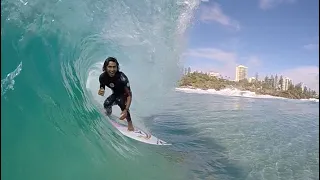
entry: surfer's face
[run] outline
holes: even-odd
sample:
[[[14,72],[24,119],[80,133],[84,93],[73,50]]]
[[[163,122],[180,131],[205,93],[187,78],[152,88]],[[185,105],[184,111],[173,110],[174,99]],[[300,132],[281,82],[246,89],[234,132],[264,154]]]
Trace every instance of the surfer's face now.
[[[117,66],[115,62],[110,61],[107,66],[107,71],[110,77],[113,77],[117,71]]]

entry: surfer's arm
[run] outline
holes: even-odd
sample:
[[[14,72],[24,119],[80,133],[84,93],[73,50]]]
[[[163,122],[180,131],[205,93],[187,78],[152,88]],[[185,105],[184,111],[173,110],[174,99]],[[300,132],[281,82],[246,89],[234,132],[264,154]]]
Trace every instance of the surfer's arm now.
[[[130,84],[128,79],[123,73],[123,76],[126,77],[122,79],[123,86],[124,88],[126,98],[127,96],[126,103],[126,108],[124,109],[129,110],[131,104],[132,98],[132,94]]]
[[[127,94],[126,107],[126,108],[124,109],[129,110],[131,104],[132,98],[132,94],[129,88],[127,87],[125,87],[125,93]]]
[[[105,83],[103,83],[103,73],[99,76],[100,89],[103,88],[101,89],[105,89]]]

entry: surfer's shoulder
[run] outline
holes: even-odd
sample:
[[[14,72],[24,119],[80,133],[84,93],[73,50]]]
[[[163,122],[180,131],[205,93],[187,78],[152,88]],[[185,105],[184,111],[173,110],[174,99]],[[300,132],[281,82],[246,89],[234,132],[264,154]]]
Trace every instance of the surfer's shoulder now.
[[[100,81],[105,79],[106,77],[106,72],[104,72],[100,74],[99,79]]]
[[[104,72],[100,74],[99,79],[103,78],[105,74],[105,72]]]
[[[127,82],[128,80],[127,76],[125,75],[126,74],[120,71],[119,72],[119,76],[121,81],[123,82]]]

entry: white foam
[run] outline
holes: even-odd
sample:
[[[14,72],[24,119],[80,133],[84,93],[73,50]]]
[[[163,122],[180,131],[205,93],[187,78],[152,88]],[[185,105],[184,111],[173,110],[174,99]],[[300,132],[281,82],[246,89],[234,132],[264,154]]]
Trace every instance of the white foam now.
[[[228,89],[230,88],[223,89],[218,91],[213,89],[204,90],[197,88],[175,88],[176,91],[187,93],[206,94],[212,94],[228,96],[244,97],[253,98],[263,98],[282,99],[286,99],[288,98],[279,97],[268,95],[258,95],[254,92],[248,91],[244,91],[237,89]],[[319,100],[317,99],[312,98],[308,99],[300,99],[306,101],[310,101],[319,102]]]
[[[299,100],[306,101],[319,102],[319,99],[311,98],[307,99],[301,99]]]
[[[14,85],[15,83],[14,78],[19,75],[22,69],[22,62],[20,62],[20,63],[15,70],[8,74],[7,74],[6,78],[1,80],[1,96],[3,96],[9,89],[14,90]]]

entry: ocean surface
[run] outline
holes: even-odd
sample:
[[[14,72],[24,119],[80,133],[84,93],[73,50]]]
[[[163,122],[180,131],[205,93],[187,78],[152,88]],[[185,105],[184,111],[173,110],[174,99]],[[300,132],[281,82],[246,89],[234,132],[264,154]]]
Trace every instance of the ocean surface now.
[[[314,100],[291,100],[257,96],[251,93],[228,90],[221,92],[205,92],[175,88],[181,73],[181,56],[186,44],[186,34],[191,26],[200,1],[190,0],[186,1],[112,0],[107,1],[59,0],[3,0],[1,6],[1,178],[5,180],[125,180],[129,179],[142,180],[260,180],[314,180],[319,178],[319,102]],[[103,61],[107,56],[116,56],[121,64],[121,70],[128,75],[133,92],[132,115],[134,124],[152,133],[156,136],[172,144],[172,146],[154,146],[138,142],[125,137],[113,128],[101,111],[104,98],[97,95],[99,86],[98,79]],[[120,112],[116,105],[112,110],[117,116]]]

